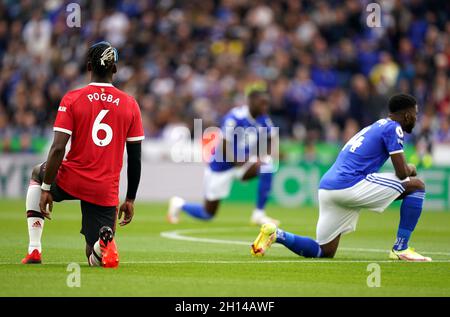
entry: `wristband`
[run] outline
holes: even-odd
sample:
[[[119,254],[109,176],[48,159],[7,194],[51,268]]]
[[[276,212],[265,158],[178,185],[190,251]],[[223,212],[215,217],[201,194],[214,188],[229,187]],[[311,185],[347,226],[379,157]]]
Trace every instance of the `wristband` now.
[[[51,187],[52,186],[43,182],[41,186],[41,189],[45,191],[50,191]]]

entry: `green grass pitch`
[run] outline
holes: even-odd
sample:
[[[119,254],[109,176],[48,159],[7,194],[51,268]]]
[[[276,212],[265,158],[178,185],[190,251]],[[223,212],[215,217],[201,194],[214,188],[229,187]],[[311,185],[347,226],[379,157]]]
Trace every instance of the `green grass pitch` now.
[[[21,265],[20,261],[26,252],[28,239],[23,201],[11,200],[0,200],[1,229],[0,234],[0,296],[219,296],[265,296],[450,296],[450,212],[424,212],[410,244],[418,250],[433,257],[434,263],[409,263],[388,261],[388,251],[393,242],[398,222],[398,210],[393,208],[380,215],[372,212],[362,212],[357,231],[342,238],[340,248],[334,260],[303,259],[281,246],[273,246],[265,257],[255,259],[250,256],[249,246],[256,236],[260,228],[250,226],[248,222],[253,205],[248,204],[224,203],[217,217],[210,223],[195,221],[183,215],[180,225],[170,225],[165,222],[165,204],[137,203],[134,221],[126,227],[118,228],[116,237],[121,261],[119,269],[89,268],[84,253],[84,239],[79,233],[81,218],[78,202],[66,202],[55,204],[52,221],[46,221],[43,239],[43,265]],[[318,212],[311,208],[284,209],[270,204],[268,212],[282,221],[282,228],[292,232],[314,237]],[[72,262],[81,264],[81,286],[72,288],[68,287],[66,281],[68,277],[67,265]],[[371,263],[379,263],[380,269],[381,287],[368,287],[367,282],[370,273],[367,266]]]

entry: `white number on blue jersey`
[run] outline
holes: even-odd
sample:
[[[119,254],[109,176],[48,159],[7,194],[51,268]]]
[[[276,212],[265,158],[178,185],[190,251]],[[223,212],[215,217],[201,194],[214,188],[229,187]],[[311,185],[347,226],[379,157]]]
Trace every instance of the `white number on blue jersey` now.
[[[342,150],[343,151],[348,147],[346,146],[351,146],[350,150],[349,151],[353,153],[355,152],[357,148],[359,148],[362,144],[365,137],[363,136],[371,127],[370,125],[362,130],[350,139],[345,145]]]
[[[378,126],[382,126],[388,122],[389,121],[385,119],[381,119],[376,122],[380,125]]]

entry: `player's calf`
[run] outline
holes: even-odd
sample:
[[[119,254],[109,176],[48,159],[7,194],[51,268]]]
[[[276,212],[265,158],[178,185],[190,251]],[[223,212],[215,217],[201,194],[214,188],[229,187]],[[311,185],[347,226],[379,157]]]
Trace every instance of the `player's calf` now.
[[[408,243],[421,215],[425,196],[425,184],[420,179],[412,177],[409,182],[404,183],[405,191],[399,198],[403,200],[400,211],[400,220],[396,239],[390,257],[411,261],[427,261],[432,259],[426,258],[415,252],[413,252],[413,249],[409,248]]]
[[[38,264],[42,262],[41,257],[42,250],[41,241],[44,225],[44,217],[40,211],[39,203],[41,194],[41,163],[33,168],[30,181],[27,192],[26,199],[26,209],[29,239],[29,244],[27,256],[22,261],[23,264]]]

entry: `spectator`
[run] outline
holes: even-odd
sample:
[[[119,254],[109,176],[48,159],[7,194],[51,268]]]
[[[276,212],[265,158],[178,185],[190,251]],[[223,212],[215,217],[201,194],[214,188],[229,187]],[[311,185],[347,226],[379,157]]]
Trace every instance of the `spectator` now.
[[[397,64],[392,60],[392,56],[386,52],[382,52],[380,55],[380,62],[374,66],[369,75],[370,79],[376,90],[380,94],[389,94],[397,82],[399,72],[399,68]]]
[[[446,144],[450,143],[450,117],[444,117],[440,119],[440,123],[439,128],[436,133],[435,136],[435,142],[440,143],[446,143]]]
[[[42,16],[42,12],[40,9],[34,11],[31,20],[25,24],[23,32],[23,36],[26,46],[28,52],[30,56],[34,57],[47,58],[49,50],[52,31],[52,26],[50,21],[46,19]]]
[[[287,113],[291,119],[303,121],[305,120],[310,111],[310,107],[317,95],[317,89],[315,83],[311,79],[309,70],[305,67],[299,67],[297,70],[295,79],[291,83],[287,89],[285,99],[286,103]]]
[[[136,97],[141,107],[146,136],[150,138],[163,138],[175,126],[193,127],[193,118],[202,118],[207,126],[218,125],[218,118],[232,107],[245,102],[245,89],[255,83],[264,84],[272,94],[271,113],[283,137],[307,140],[310,157],[314,157],[317,142],[345,142],[352,133],[386,114],[386,99],[396,90],[417,96],[421,112],[426,110],[431,122],[440,122],[440,126],[429,125],[435,141],[446,140],[450,102],[449,66],[450,62],[450,2],[445,2],[437,9],[434,1],[417,0],[413,1],[399,0],[392,3],[381,2],[383,30],[371,30],[364,24],[366,13],[364,6],[368,1],[256,0],[132,1],[128,0],[106,1],[80,1],[82,14],[81,28],[69,28],[66,24],[65,1],[42,1],[38,10],[32,1],[10,1],[0,5],[0,133],[3,150],[14,150],[7,144],[22,144],[22,151],[33,151],[35,139],[51,133],[52,122],[61,97],[67,91],[86,84],[85,55],[88,46],[99,40],[107,40],[119,48],[119,69],[114,84]]]

